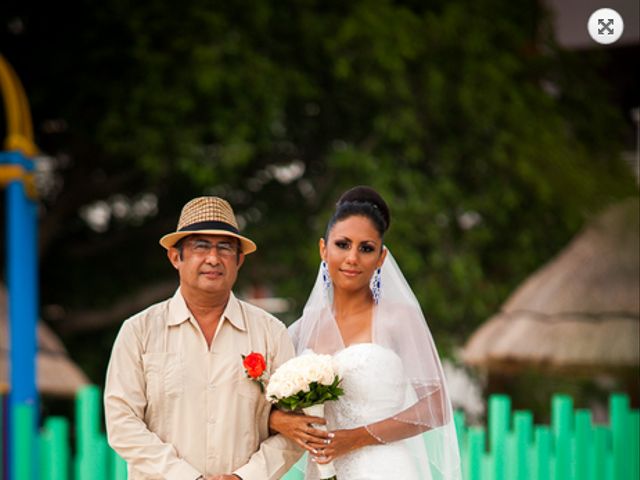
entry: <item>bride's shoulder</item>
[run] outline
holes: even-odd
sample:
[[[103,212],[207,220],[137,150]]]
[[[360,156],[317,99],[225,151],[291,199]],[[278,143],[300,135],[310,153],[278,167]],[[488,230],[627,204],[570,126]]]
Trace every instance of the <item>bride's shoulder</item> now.
[[[410,303],[399,301],[390,301],[386,302],[381,302],[378,308],[380,314],[391,317],[406,316],[410,315],[413,316],[422,314],[420,307],[416,303],[416,305]]]
[[[403,325],[408,325],[410,320],[414,321],[423,318],[421,311],[416,307],[408,305],[405,303],[398,302],[396,303],[389,303],[380,306],[376,315],[376,322],[381,326],[391,328],[395,331],[402,330]]]

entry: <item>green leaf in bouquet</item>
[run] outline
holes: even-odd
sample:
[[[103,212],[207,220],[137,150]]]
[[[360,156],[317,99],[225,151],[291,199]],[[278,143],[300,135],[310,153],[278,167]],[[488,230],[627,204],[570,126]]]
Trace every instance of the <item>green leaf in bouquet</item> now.
[[[328,401],[335,400],[345,392],[339,386],[341,379],[336,375],[331,385],[323,385],[316,382],[309,383],[309,391],[300,391],[293,395],[281,399],[276,402],[276,406],[281,409],[290,411],[299,410],[316,404],[320,404]]]

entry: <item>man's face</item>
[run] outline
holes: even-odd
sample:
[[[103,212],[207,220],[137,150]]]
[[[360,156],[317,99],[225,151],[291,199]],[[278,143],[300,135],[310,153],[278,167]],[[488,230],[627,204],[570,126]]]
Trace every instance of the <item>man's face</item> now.
[[[197,294],[228,294],[234,286],[238,271],[244,260],[244,254],[238,254],[239,242],[235,237],[220,235],[191,235],[183,241],[182,256],[177,248],[173,247],[168,250],[168,257],[179,273],[181,287],[186,294],[192,293]]]

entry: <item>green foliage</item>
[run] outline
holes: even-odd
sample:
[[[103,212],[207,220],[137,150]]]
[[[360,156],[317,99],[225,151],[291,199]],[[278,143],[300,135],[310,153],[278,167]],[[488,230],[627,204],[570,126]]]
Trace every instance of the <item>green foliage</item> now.
[[[161,1],[132,2],[75,0],[68,4],[4,4],[7,18],[20,17],[26,26],[23,34],[8,38],[6,54],[25,82],[33,107],[40,147],[60,160],[56,165],[61,187],[43,198],[43,221],[54,218],[42,246],[42,303],[68,309],[109,308],[116,300],[173,274],[156,240],[174,227],[182,203],[199,194],[219,194],[229,199],[244,223],[244,232],[258,243],[258,252],[247,258],[239,278],[238,291],[255,284],[271,286],[274,295],[292,299],[293,309],[281,317],[288,323],[300,314],[320,262],[316,246],[340,192],[356,184],[371,184],[385,196],[392,210],[392,226],[385,239],[419,298],[440,348],[462,343],[476,326],[493,314],[517,284],[561,249],[589,216],[616,199],[637,194],[637,187],[620,158],[624,119],[611,104],[607,87],[595,74],[598,57],[559,50],[547,29],[549,20],[537,1],[479,0],[418,1],[362,0],[352,2],[301,0],[237,2],[184,1],[177,6]],[[104,232],[94,232],[77,215],[82,206],[118,195],[132,197],[150,191],[158,198],[157,214],[138,222],[113,217]],[[113,329],[92,343],[84,336],[66,338],[72,352],[101,376],[108,351],[96,352],[92,345],[111,342]],[[43,127],[50,118],[63,118],[68,129],[52,133]]]
[[[317,382],[310,382],[308,392],[301,391],[293,395],[281,399],[276,402],[276,406],[282,410],[297,411],[315,405],[322,404],[327,401],[337,400],[339,396],[343,395],[344,391],[340,386],[341,379],[336,375],[331,385],[324,385]]]

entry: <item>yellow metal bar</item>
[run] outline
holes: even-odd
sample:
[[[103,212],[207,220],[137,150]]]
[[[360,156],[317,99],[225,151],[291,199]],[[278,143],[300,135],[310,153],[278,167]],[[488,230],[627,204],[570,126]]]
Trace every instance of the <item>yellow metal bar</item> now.
[[[7,133],[4,144],[4,148],[8,150],[19,150],[26,156],[33,156],[37,154],[38,150],[34,142],[32,122],[28,102],[22,86],[12,67],[6,61],[2,55],[0,55],[0,89],[2,93],[5,109],[7,129]]]
[[[4,143],[4,150],[9,151],[19,151],[23,153],[26,157],[31,157],[36,156],[38,152],[37,148],[32,141],[27,138],[21,134],[11,133],[6,136]]]
[[[18,180],[23,182],[27,196],[30,198],[35,199],[37,195],[34,173],[26,171],[22,166],[8,164],[6,165],[0,165],[0,187],[4,188],[8,184],[13,181]]]
[[[0,56],[0,86],[2,91],[7,121],[7,126],[8,132],[18,132],[20,124],[19,120],[20,110],[20,105],[17,97],[14,93],[14,88],[10,65],[4,60],[4,57]]]
[[[21,134],[33,144],[34,140],[32,122],[30,110],[27,98],[23,86],[18,77],[14,69],[10,67],[9,72],[13,81],[14,89],[17,99],[19,107],[19,133]]]

